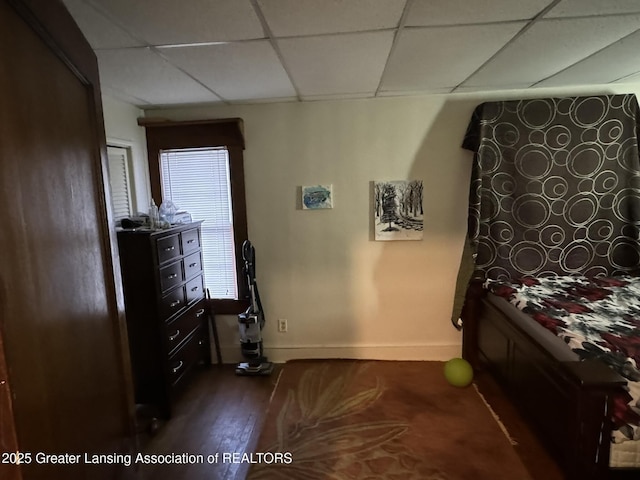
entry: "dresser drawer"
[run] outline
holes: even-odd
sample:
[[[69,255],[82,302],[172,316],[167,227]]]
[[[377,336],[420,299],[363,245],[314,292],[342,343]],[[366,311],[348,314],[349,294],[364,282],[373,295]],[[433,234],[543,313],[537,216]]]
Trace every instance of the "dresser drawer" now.
[[[178,285],[183,281],[182,272],[182,261],[178,261],[161,268],[160,268],[159,272],[159,276],[161,288],[161,292],[165,292]]]
[[[170,356],[183,341],[186,338],[203,323],[205,314],[204,301],[194,306],[167,325],[166,331],[167,341],[167,351]]]
[[[198,229],[192,229],[181,233],[182,245],[182,253],[186,255],[191,252],[200,248],[200,238]]]
[[[184,286],[183,286],[171,291],[161,298],[160,307],[162,320],[166,320],[178,312],[186,306],[186,302]]]
[[[198,252],[185,257],[184,262],[185,279],[188,279],[201,272],[202,268],[201,254],[202,253]]]
[[[169,384],[175,389],[185,374],[200,362],[206,361],[207,355],[207,345],[208,339],[206,334],[208,332],[204,327],[197,330],[170,358],[167,364],[168,368]]]
[[[156,248],[157,248],[158,263],[161,264],[170,260],[180,255],[180,244],[179,235],[175,234],[164,237],[157,240]]]
[[[203,277],[199,276],[190,281],[186,283],[186,295],[187,303],[191,303],[200,299],[204,297],[204,290]]]

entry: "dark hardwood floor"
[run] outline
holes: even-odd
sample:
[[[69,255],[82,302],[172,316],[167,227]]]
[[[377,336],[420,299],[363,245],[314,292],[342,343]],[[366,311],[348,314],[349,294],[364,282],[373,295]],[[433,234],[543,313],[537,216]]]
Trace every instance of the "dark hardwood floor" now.
[[[266,377],[251,377],[235,376],[235,365],[214,365],[196,373],[192,382],[176,404],[171,420],[160,427],[156,435],[151,437],[141,436],[141,446],[143,454],[181,454],[204,455],[204,463],[189,463],[185,465],[144,465],[139,469],[137,478],[143,480],[244,480],[249,465],[223,461],[223,454],[252,452],[259,435],[262,423],[265,417],[271,396],[281,370],[281,365],[276,365],[273,373]],[[207,463],[207,456],[218,454],[218,463]]]
[[[234,375],[234,365],[211,366],[198,372],[190,387],[178,401],[173,418],[152,437],[141,437],[143,452],[147,454],[202,454],[205,458],[204,464],[193,463],[182,465],[145,465],[139,468],[137,480],[244,480],[249,465],[222,461],[222,454],[252,452],[258,439],[272,393],[283,365],[278,365],[270,377],[241,377]],[[562,480],[563,476],[550,456],[543,450],[530,430],[493,380],[487,374],[481,373],[475,379],[482,394],[518,444],[515,448],[534,480]],[[217,453],[219,457],[218,463],[208,464],[206,457]]]
[[[522,418],[515,407],[504,394],[499,386],[487,372],[476,373],[474,381],[482,395],[506,428],[511,438],[518,443],[514,447],[521,460],[529,472],[533,480],[563,480],[564,477],[553,458],[547,453],[527,424]]]

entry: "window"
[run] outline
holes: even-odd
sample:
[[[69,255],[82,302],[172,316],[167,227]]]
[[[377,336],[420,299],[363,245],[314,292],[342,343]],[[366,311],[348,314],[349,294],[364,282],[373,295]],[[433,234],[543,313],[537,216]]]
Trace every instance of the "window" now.
[[[132,207],[129,171],[129,152],[128,148],[113,146],[107,146],[108,160],[109,181],[114,220],[120,220],[123,218],[131,216],[132,212]]]
[[[238,314],[248,307],[248,288],[242,272],[242,244],[247,238],[247,230],[243,159],[244,141],[242,119],[208,120],[187,122],[153,121],[139,119],[138,123],[146,128],[149,168],[152,196],[158,206],[165,199],[173,201],[177,207],[192,214],[193,220],[204,220],[202,226],[203,242],[203,261],[205,268],[205,280],[211,294],[214,312],[222,314]],[[219,243],[219,236],[227,237]]]
[[[206,287],[210,292],[212,299],[237,299],[238,295],[234,243],[233,220],[228,151],[225,147],[213,148],[183,149],[163,150],[160,154],[161,179],[163,200],[171,200],[179,209],[188,211],[196,220],[205,220],[201,227],[203,260]]]

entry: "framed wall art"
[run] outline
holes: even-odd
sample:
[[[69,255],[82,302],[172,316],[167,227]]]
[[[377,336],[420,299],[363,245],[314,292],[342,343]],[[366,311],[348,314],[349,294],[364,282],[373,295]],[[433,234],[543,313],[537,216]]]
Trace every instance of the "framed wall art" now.
[[[385,241],[390,240],[423,240],[423,180],[400,181],[374,181],[373,210],[374,216],[375,240]]]
[[[318,209],[329,209],[333,208],[333,198],[332,185],[317,185],[313,186],[302,186],[301,190],[302,192],[302,209],[309,209],[313,210]]]

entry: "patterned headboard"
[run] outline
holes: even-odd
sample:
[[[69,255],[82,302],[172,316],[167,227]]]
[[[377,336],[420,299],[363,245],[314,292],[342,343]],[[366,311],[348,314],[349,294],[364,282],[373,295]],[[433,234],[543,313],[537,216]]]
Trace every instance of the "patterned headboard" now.
[[[469,235],[476,250],[476,277],[509,278],[558,274],[609,275],[636,272],[640,264],[639,230],[640,222],[640,164],[637,139],[639,112],[636,96],[623,95],[537,99],[483,103],[475,109],[462,146],[475,152],[469,204]]]

